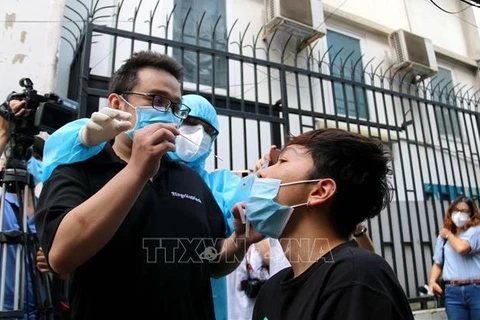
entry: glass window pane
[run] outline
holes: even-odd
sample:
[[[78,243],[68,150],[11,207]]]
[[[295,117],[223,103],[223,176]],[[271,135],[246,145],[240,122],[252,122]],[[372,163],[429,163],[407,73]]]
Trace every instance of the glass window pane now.
[[[176,0],[175,2],[173,39],[177,41],[220,50],[226,50],[226,15],[225,0]],[[227,74],[226,75],[227,63],[226,58],[220,57],[216,57],[212,58],[212,55],[189,51],[173,48],[173,56],[185,66],[185,81],[204,85],[220,87],[225,87]],[[212,39],[213,34],[216,36]]]
[[[450,92],[450,97],[454,97],[452,76],[451,71],[443,68],[439,68],[438,72],[431,81],[432,95],[432,100],[436,102],[453,106],[456,106],[456,102],[454,98],[448,98]],[[457,138],[461,138],[461,133],[458,114],[454,110],[450,110],[437,105],[434,105],[436,121],[440,134],[454,136]]]
[[[361,58],[360,40],[329,30],[328,29],[327,36],[328,47],[332,46],[329,52],[330,61],[332,63],[332,75],[357,82],[363,83],[363,66]],[[347,115],[346,109],[348,112],[348,117],[352,117],[368,118],[368,111],[365,93],[361,87],[354,87],[348,84],[334,83],[335,105],[337,113],[341,115]]]

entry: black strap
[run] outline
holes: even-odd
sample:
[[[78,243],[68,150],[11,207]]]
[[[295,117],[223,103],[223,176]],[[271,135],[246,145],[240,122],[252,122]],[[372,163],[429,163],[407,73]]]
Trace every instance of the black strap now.
[[[245,255],[245,260],[246,266],[247,278],[248,280],[252,279],[250,277],[249,265],[248,258],[250,251],[248,248],[247,251]]]
[[[448,241],[448,239],[442,238],[444,239],[442,247],[443,262],[445,265],[445,246]]]

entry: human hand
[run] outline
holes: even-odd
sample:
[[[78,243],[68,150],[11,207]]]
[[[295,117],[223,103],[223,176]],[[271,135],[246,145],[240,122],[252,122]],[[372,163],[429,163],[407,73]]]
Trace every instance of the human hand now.
[[[256,172],[257,171],[261,169],[265,164],[270,162],[272,159],[271,160],[271,155],[273,150],[278,150],[276,146],[274,145],[273,144],[270,148],[269,152],[266,153],[256,162],[254,171]]]
[[[25,108],[24,108],[26,101],[24,100],[11,100],[9,103],[9,105],[11,109],[17,118],[22,117],[25,112]]]
[[[245,208],[246,204],[243,202],[238,203],[233,207],[232,212],[234,219],[233,224],[235,233],[238,239],[245,239],[248,246],[254,243],[261,241],[265,237],[257,231],[250,224],[248,227],[248,235],[246,234],[248,221],[246,221],[246,217]]]
[[[91,147],[95,146],[101,143],[112,139],[119,134],[131,128],[132,124],[130,121],[131,115],[130,113],[107,107],[108,108],[103,108],[99,111],[92,114],[91,117],[87,123],[81,130],[79,134],[80,141],[83,145]]]
[[[24,108],[26,101],[24,100],[13,100],[9,101],[9,106],[14,114],[16,118],[22,117],[25,112],[25,108]],[[8,138],[10,132],[9,131],[9,120],[4,118],[5,117],[0,117],[0,136],[7,138]]]
[[[48,265],[46,261],[46,258],[43,252],[42,248],[39,248],[36,255],[36,265],[38,270],[43,273],[47,273],[52,272],[52,270]]]
[[[450,236],[451,232],[451,231],[445,228],[444,228],[439,232],[439,236],[443,238],[443,239],[447,239]]]
[[[149,179],[155,175],[159,168],[161,159],[164,154],[170,151],[175,153],[175,137],[180,133],[175,124],[155,123],[135,131],[130,159],[127,166],[142,178]]]
[[[436,294],[441,295],[443,294],[443,291],[440,286],[436,281],[430,281],[429,286],[429,291]]]

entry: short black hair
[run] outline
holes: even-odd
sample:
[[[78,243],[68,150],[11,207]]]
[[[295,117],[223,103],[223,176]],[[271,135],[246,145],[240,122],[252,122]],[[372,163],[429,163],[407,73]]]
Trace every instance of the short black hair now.
[[[356,225],[368,218],[372,218],[380,213],[392,199],[388,177],[391,172],[389,165],[391,159],[389,151],[380,141],[368,138],[358,134],[349,132],[339,129],[321,129],[309,131],[291,139],[285,145],[300,145],[308,149],[315,165],[310,175],[309,179],[330,178],[336,182],[336,193],[330,206],[329,218],[336,232],[342,237],[346,238],[350,236],[354,230]]]
[[[180,83],[183,80],[184,72],[183,66],[171,57],[154,51],[140,51],[135,53],[115,72],[110,81],[109,89],[109,93],[114,93],[121,94],[126,91],[131,91],[138,83],[138,79],[137,74],[139,70],[148,67],[166,71],[173,75]]]

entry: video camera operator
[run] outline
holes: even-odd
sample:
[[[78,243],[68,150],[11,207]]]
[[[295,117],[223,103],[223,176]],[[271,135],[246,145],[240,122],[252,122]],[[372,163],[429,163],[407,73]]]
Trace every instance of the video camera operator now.
[[[13,310],[15,275],[15,259],[16,255],[15,246],[8,244],[7,255],[7,261],[5,293],[5,298],[3,307],[4,311]],[[20,226],[17,217],[17,213],[19,206],[17,197],[15,193],[6,192],[3,219],[3,230],[20,230]],[[36,305],[33,292],[33,284],[31,275],[27,271],[26,276],[26,284],[24,301],[25,315],[24,319],[36,319]],[[10,130],[9,121],[3,117],[0,117],[0,154],[4,152],[10,137]],[[10,100],[9,105],[16,117],[21,117],[25,111],[23,107],[26,101]],[[33,208],[28,211],[29,217],[27,221],[28,226],[32,232],[35,232],[35,226],[31,218],[33,214]],[[30,267],[32,259],[27,259],[26,264],[26,269]]]
[[[39,313],[39,306],[38,301],[46,302],[46,292],[43,284],[35,294],[35,283],[34,279],[35,269],[35,264],[39,272],[46,273],[51,273],[52,271],[45,262],[45,257],[42,248],[38,247],[37,253],[27,251],[28,255],[25,261],[25,282],[23,290],[24,295],[23,300],[24,319],[47,319]],[[3,311],[14,311],[15,287],[15,282],[18,281],[15,271],[16,265],[16,250],[15,245],[7,244],[7,251],[5,277],[5,294],[3,307]],[[12,230],[21,231],[20,223],[21,219],[21,207],[17,194],[6,190],[3,214],[3,222],[2,231]],[[27,162],[27,170],[33,177],[35,186],[41,188],[42,162],[43,148],[45,141],[48,137],[48,133],[42,132],[35,136],[31,156]],[[13,119],[6,119],[4,116],[0,116],[0,152],[3,161],[6,158],[4,153],[9,145],[11,137],[11,128],[10,123]],[[26,111],[25,106],[27,101],[23,100],[11,100],[7,103],[11,110],[11,114],[15,116],[15,121],[23,117]],[[36,230],[33,220],[34,206],[31,195],[25,205],[27,209],[27,224],[29,232],[35,234]],[[66,300],[60,296],[58,292],[54,292],[56,307],[60,304],[60,300]],[[5,170],[6,163],[3,162],[0,169]],[[64,319],[61,317],[55,316],[55,319]],[[41,190],[36,190],[37,197]],[[34,296],[40,292],[41,297]],[[53,276],[54,283],[56,276]]]

